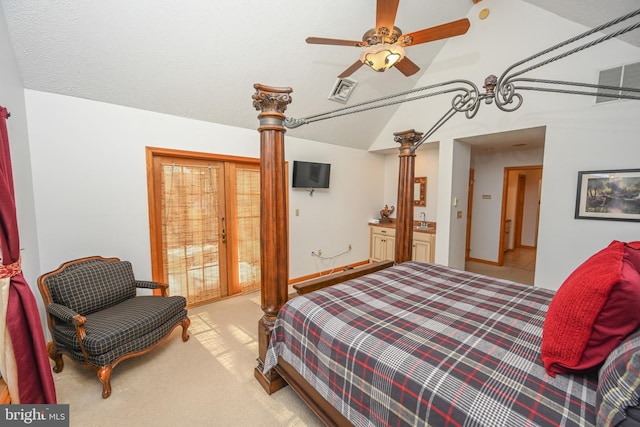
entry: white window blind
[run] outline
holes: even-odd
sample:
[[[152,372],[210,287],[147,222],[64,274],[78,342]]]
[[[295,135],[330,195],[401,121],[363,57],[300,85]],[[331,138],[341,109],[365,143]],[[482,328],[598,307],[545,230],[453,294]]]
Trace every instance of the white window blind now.
[[[633,88],[637,88],[640,89],[640,62],[637,63],[629,64],[600,71],[598,81],[599,85]],[[596,98],[596,103],[600,103],[609,102],[620,99],[616,95],[625,94],[629,95],[632,94],[636,95],[638,94],[627,91],[620,91],[608,89],[598,89],[598,95]],[[612,95],[612,97],[608,96],[601,96],[604,95]]]

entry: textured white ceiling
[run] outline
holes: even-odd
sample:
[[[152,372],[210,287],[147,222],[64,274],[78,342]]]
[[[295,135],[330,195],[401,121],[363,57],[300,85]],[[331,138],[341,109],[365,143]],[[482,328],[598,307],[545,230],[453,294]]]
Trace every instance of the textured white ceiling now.
[[[252,106],[253,83],[293,87],[293,101],[286,114],[298,118],[344,106],[326,99],[338,75],[359,57],[359,47],[306,45],[305,37],[314,36],[360,40],[363,33],[375,25],[375,0],[271,0],[184,1],[172,0],[29,0],[1,0],[25,88],[83,98],[251,129],[257,128],[257,113]],[[289,135],[358,148],[367,149],[393,113],[394,106],[361,114],[358,127],[347,119],[330,120],[288,131]],[[472,0],[405,0],[400,5],[395,24],[407,33],[465,17],[474,5]],[[621,0],[606,2],[598,0],[528,0],[528,2],[590,27],[637,8],[639,0]],[[411,89],[423,72],[407,78],[395,69],[380,74],[363,67],[351,76],[359,82],[348,104]],[[407,55],[424,70],[445,42],[435,42],[407,48]],[[640,46],[639,34],[627,41]]]

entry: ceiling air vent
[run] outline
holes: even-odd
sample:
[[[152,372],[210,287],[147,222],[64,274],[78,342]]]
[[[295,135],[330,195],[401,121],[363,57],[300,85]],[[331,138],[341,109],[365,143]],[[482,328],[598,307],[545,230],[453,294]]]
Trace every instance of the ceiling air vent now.
[[[356,80],[349,78],[339,78],[334,85],[329,95],[328,99],[342,103],[346,103],[348,99],[358,82]]]
[[[598,81],[599,85],[615,86],[619,87],[636,88],[640,89],[640,62],[630,64],[600,71]],[[622,91],[618,91],[606,89],[598,89],[598,95],[596,98],[596,103],[602,103],[622,99],[615,97],[618,95],[630,94],[638,95],[635,93]],[[606,94],[610,96],[601,96]]]

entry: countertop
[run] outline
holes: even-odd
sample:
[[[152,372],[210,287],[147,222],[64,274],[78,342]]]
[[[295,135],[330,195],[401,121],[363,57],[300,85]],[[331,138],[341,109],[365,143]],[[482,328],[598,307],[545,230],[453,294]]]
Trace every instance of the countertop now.
[[[430,228],[424,229],[420,229],[416,227],[420,226],[418,221],[414,221],[414,225],[413,230],[415,232],[430,234],[436,234],[436,223],[432,222],[428,222]],[[395,229],[396,225],[395,221],[390,222],[382,223],[369,223],[368,225],[377,227]]]

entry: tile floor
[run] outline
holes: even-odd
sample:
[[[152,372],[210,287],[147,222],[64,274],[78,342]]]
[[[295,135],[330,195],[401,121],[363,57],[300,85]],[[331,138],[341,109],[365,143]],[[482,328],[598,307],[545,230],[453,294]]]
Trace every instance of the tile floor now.
[[[487,275],[493,277],[505,279],[533,286],[536,257],[536,248],[518,248],[507,251],[504,255],[503,266],[496,266],[477,262],[467,261],[465,268],[468,271]]]

